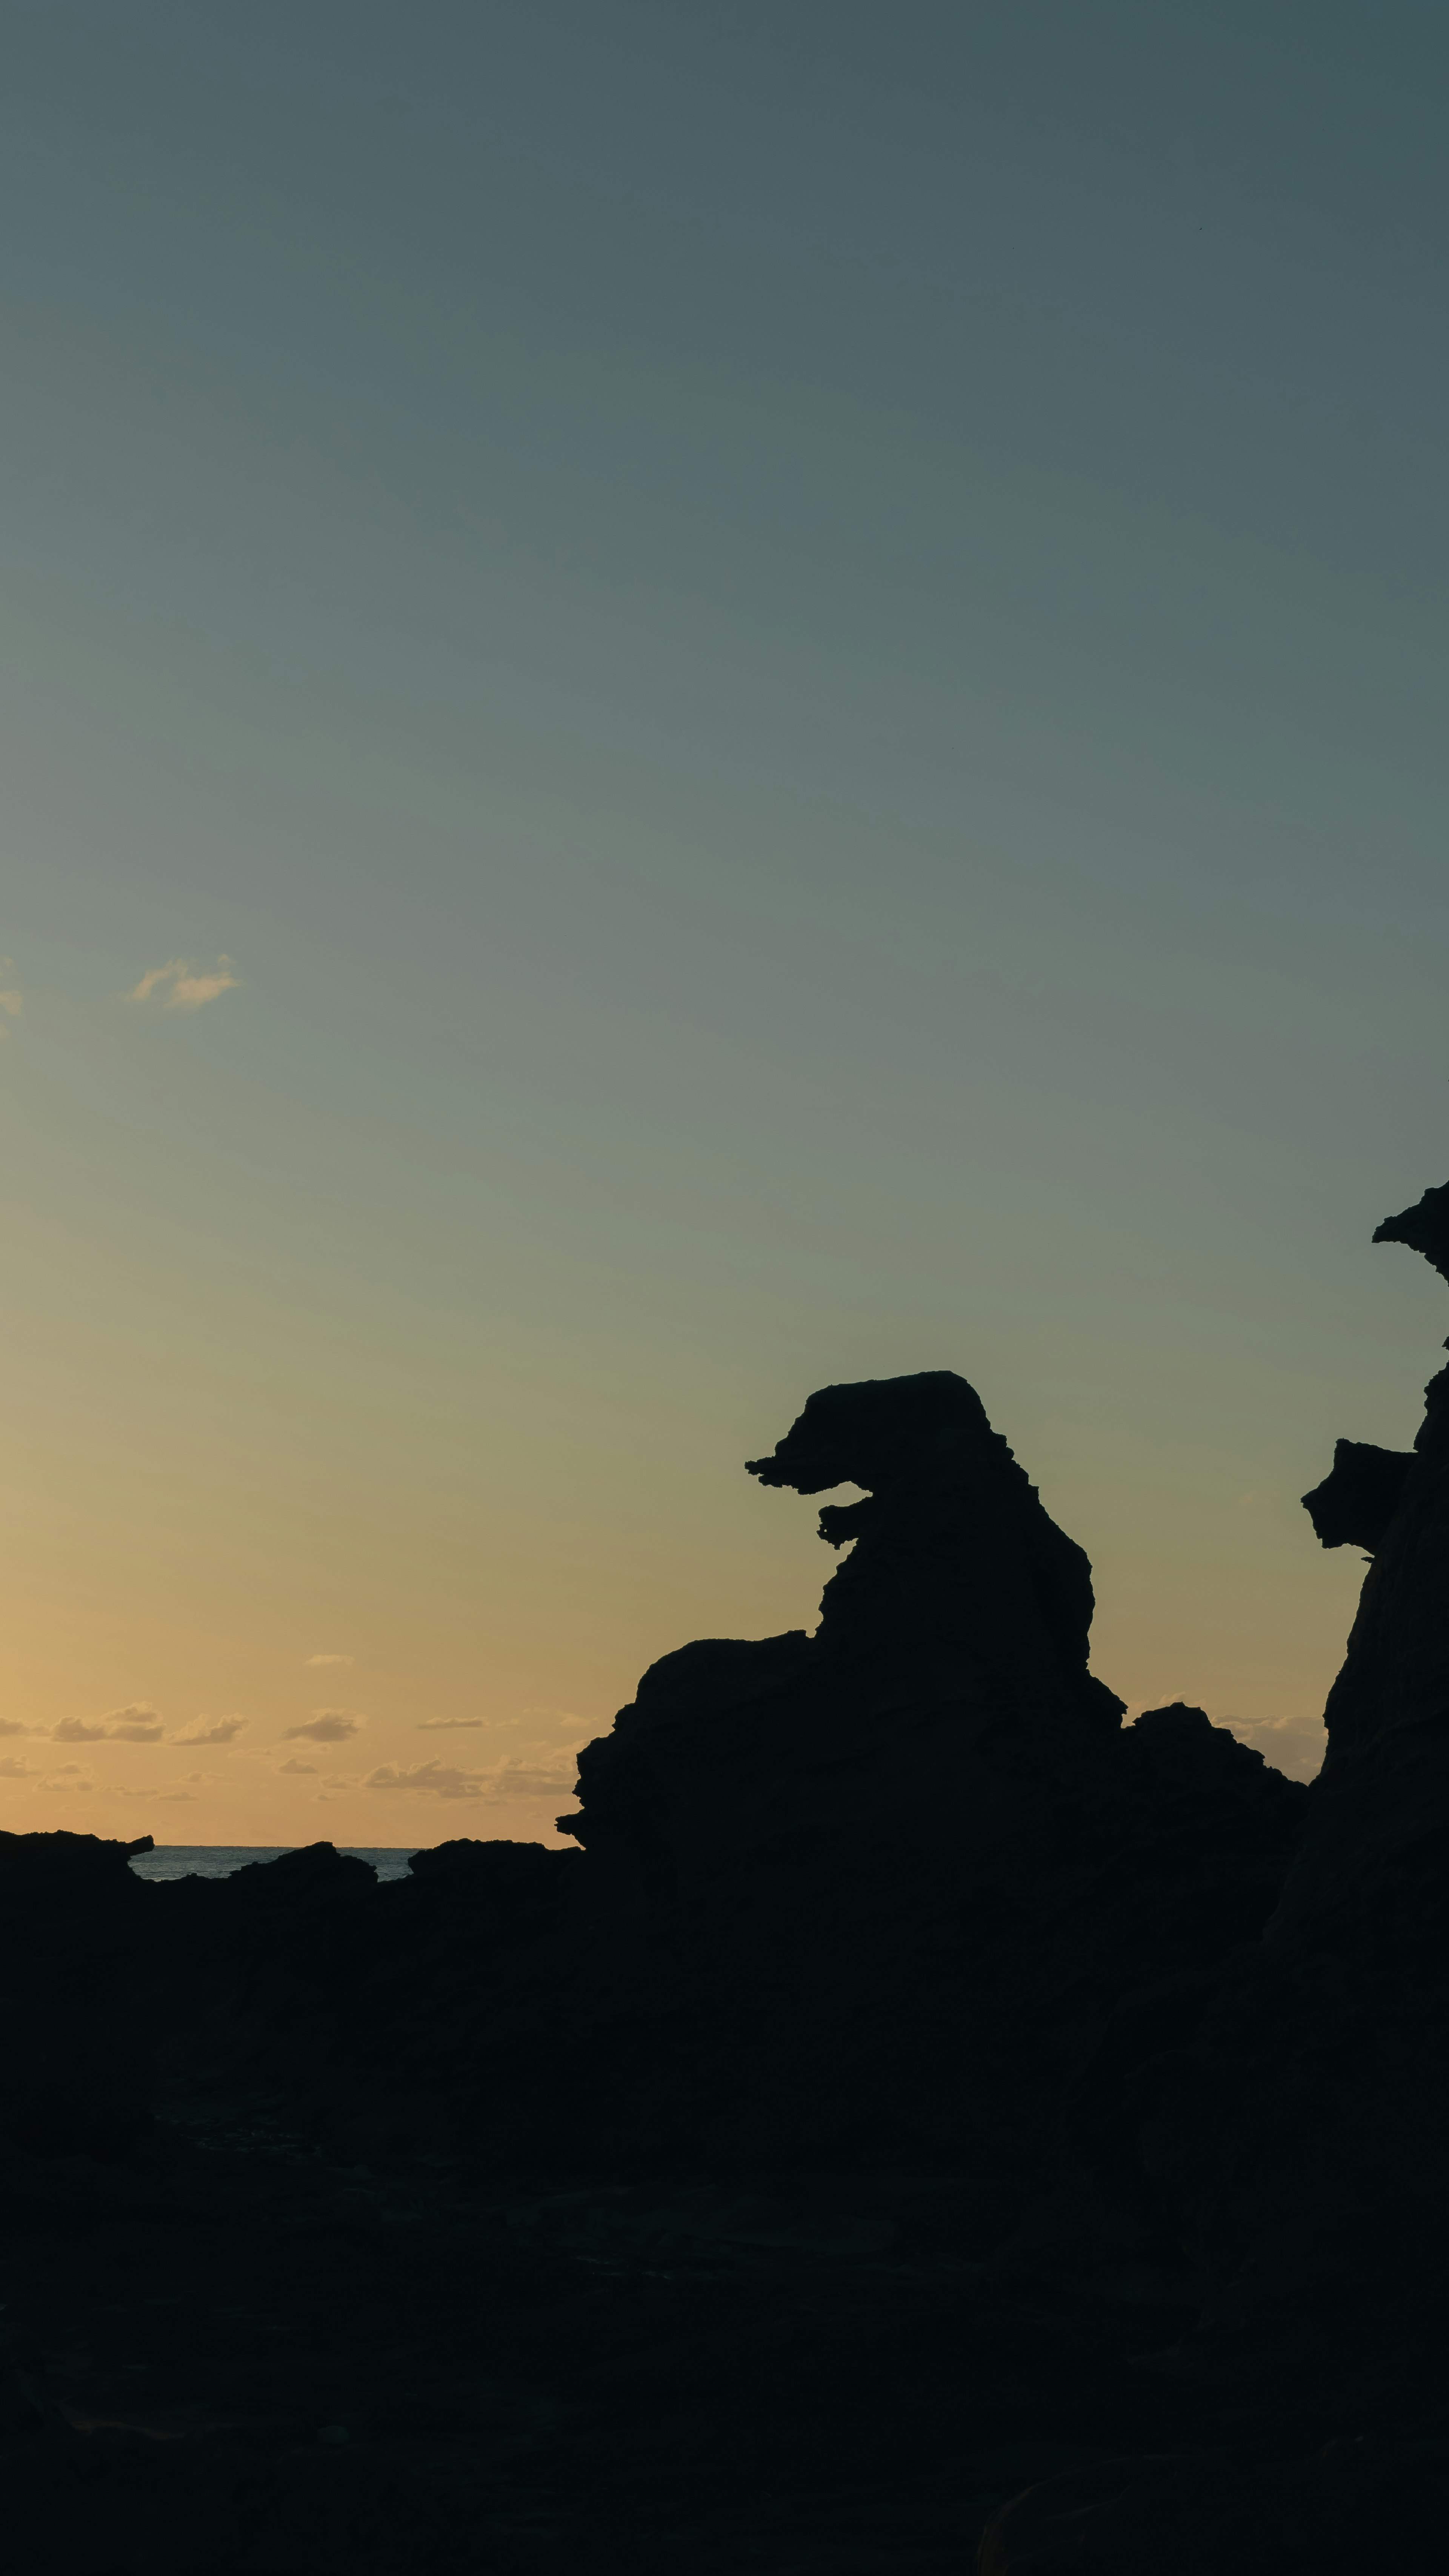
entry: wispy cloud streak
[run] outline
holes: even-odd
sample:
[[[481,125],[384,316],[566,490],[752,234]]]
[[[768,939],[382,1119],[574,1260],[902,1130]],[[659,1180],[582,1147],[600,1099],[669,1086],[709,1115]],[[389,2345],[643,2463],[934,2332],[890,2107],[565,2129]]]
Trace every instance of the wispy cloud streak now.
[[[231,1744],[244,1730],[248,1722],[242,1715],[225,1716],[213,1720],[201,1715],[171,1739],[176,1745],[191,1746],[221,1746]]]
[[[115,1740],[151,1744],[163,1740],[164,1731],[161,1719],[149,1704],[131,1704],[91,1722],[74,1716],[60,1720],[51,1732],[51,1740],[65,1745]]]
[[[240,979],[232,970],[232,960],[222,955],[211,968],[199,968],[194,961],[176,958],[146,970],[127,998],[134,1002],[187,1013],[193,1012],[225,992],[239,987]]]
[[[318,1743],[336,1743],[348,1741],[359,1733],[367,1723],[365,1717],[343,1708],[325,1708],[314,1711],[309,1720],[284,1730],[283,1741],[302,1739]]]

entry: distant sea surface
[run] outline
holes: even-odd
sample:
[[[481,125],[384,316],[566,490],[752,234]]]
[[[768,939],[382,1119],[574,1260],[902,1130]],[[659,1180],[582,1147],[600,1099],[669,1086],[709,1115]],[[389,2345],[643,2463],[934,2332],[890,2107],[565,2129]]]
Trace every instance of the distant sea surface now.
[[[208,1878],[224,1877],[250,1864],[273,1861],[294,1847],[252,1846],[159,1846],[151,1852],[132,1856],[130,1866],[137,1875],[151,1881],[172,1881],[193,1875]],[[406,1878],[412,1850],[422,1847],[345,1847],[348,1854],[372,1865],[380,1881]]]

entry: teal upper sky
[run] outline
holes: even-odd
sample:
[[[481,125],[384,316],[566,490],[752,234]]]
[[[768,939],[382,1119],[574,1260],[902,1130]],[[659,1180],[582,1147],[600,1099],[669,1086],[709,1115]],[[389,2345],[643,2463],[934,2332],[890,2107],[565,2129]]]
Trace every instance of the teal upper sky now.
[[[1374,1222],[1449,1171],[1445,1083],[1445,13],[1436,6],[826,0],[538,0],[482,7],[429,0],[14,0],[0,88],[2,875],[0,1121],[24,1243],[1,1293],[26,1442],[56,1479],[7,1507],[89,1567],[76,1496],[133,1494],[139,1587],[171,1598],[180,1527],[233,1508],[239,1603],[300,1478],[318,1544],[397,1564],[465,1691],[524,1652],[476,1591],[488,1515],[532,1513],[540,1564],[603,1542],[620,1443],[639,1442],[631,1614],[601,1648],[601,1700],[694,1624],[766,1625],[746,1481],[653,1610],[698,1458],[730,1463],[767,1445],[815,1384],[933,1366],[965,1373],[1095,1563],[1121,1691],[1202,1696],[1204,1664],[1252,1722],[1321,1705],[1349,1595],[1295,1507],[1341,1435],[1403,1443],[1444,1321],[1415,1264],[1366,1251]],[[127,1643],[115,1702],[161,1689]],[[583,1701],[574,1671],[518,1688]]]

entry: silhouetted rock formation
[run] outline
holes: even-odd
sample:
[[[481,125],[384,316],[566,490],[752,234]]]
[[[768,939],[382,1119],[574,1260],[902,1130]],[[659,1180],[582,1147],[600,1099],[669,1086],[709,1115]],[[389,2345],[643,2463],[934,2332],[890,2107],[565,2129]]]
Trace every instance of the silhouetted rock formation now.
[[[133,1901],[137,1882],[129,1866],[130,1856],[155,1849],[150,1834],[127,1843],[62,1831],[21,1834],[0,1831],[0,1905],[14,1911],[31,1901],[57,1907],[69,1902],[85,1907],[108,1900]]]
[[[1001,2227],[1051,2161],[1067,2089],[1129,1997],[1173,1974],[1201,1977],[1235,1944],[1256,1940],[1277,1901],[1308,1795],[1196,1710],[1156,1711],[1124,1733],[1121,1701],[1087,1671],[1092,1592],[1088,1558],[1056,1525],[964,1379],[936,1373],[821,1391],[771,1455],[749,1465],[762,1482],[815,1494],[845,1482],[869,1487],[865,1500],[822,1510],[821,1537],[854,1551],[826,1586],[818,1629],[760,1641],[700,1640],[653,1665],[610,1732],[580,1755],[581,1816],[561,1821],[585,1848],[583,1887],[612,1892],[561,1995],[557,1952],[536,1950],[513,1974],[509,2063],[566,2066],[604,2154],[623,2161],[649,2155],[961,2155],[988,2170]],[[470,2114],[502,2153],[519,2107],[495,2088]],[[533,2077],[523,2091],[536,2109],[550,2097]]]
[[[1087,1557],[1054,1523],[965,1380],[944,1372],[822,1391],[755,1475],[805,1491],[868,1483],[867,1500],[823,1510],[822,1535],[854,1551],[826,1586],[819,1629],[757,1641],[698,1640],[653,1664],[610,1733],[581,1755],[577,1851],[459,1841],[418,1856],[407,1882],[383,1888],[324,1844],[218,1882],[188,1881],[147,1891],[147,2006],[157,2020],[207,2033],[214,2066],[267,2065],[299,2100],[355,2137],[410,2114],[419,2133],[448,2126],[509,2162],[600,2158],[625,2171],[670,2158],[971,2157],[999,2229],[1014,2225],[1052,2162],[1069,2088],[1144,1984],[1204,1975],[1231,1948],[1257,1939],[1278,1898],[1308,1793],[1181,1704],[1121,1728],[1121,1703],[1086,1666],[1093,1591]],[[1094,2109],[1079,2122],[1094,2169],[1114,2119]]]
[[[1100,2461],[1061,2473],[1010,2502],[991,2517],[980,2547],[978,2576],[1229,2576],[1363,2576],[1380,2567],[1429,2568],[1442,2560],[1449,2521],[1449,2455],[1441,2444],[1405,2445],[1361,2438],[1334,2441],[1306,2457],[1226,2460],[1221,2453]]]
[[[1311,2208],[1324,2242],[1333,2230],[1368,2271],[1375,2259],[1362,2219],[1370,2212],[1379,2261],[1393,2240],[1427,2278],[1449,2283],[1449,2227],[1440,2182],[1438,2137],[1449,2118],[1449,2081],[1440,2038],[1449,2006],[1449,1372],[1446,1368],[1425,1389],[1426,1408],[1396,1503],[1365,1579],[1345,1658],[1324,1710],[1329,1743],[1307,1831],[1269,1932],[1276,1982],[1271,2019],[1256,2034],[1259,2052],[1272,2045],[1272,2028],[1312,2025],[1357,2072],[1351,2093],[1315,2137],[1326,2108],[1321,2084],[1300,2080],[1286,2103],[1280,2076],[1263,2083],[1282,2129],[1304,2140],[1300,2244]],[[1373,1240],[1410,1246],[1449,1279],[1449,1190],[1447,1185],[1379,1226]]]
[[[1420,1253],[1449,1282],[1449,1184],[1435,1188],[1428,1188],[1414,1206],[1382,1221],[1372,1237],[1373,1243],[1388,1242],[1406,1245]]]
[[[581,1763],[577,1850],[455,1839],[388,1884],[324,1843],[218,1880],[142,1886],[123,1848],[76,1837],[0,1838],[0,1922],[19,1970],[8,2159],[149,2152],[143,2031],[163,2055],[197,2134],[235,2136],[239,2106],[268,2100],[295,2135],[284,2186],[257,2181],[260,2158],[195,2152],[167,2241],[183,2275],[206,2227],[209,2277],[315,2268],[319,2289],[292,2417],[256,2403],[236,2455],[177,2476],[172,2521],[152,2513],[167,2443],[127,2465],[124,2521],[154,2566],[183,2576],[203,2494],[218,2528],[243,2497],[248,2576],[303,2557],[328,2571],[469,2561],[483,2527],[501,2567],[539,2565],[533,2498],[555,2462],[571,2558],[594,2567],[960,2565],[983,2530],[982,2571],[1242,2569],[1245,2576],[1375,2565],[1382,2498],[1392,2496],[1406,2563],[1430,2565],[1449,2477],[1438,2435],[1449,2252],[1440,2152],[1449,2117],[1449,1372],[1411,1454],[1339,1442],[1333,1473],[1307,1501],[1320,1537],[1376,1552],[1330,1712],[1330,1762],[1311,1791],[1181,1700],[1121,1725],[1122,1703],[1088,1670],[1092,1575],[961,1377],[937,1373],[822,1390],[752,1475],[805,1494],[867,1489],[820,1512],[822,1539],[853,1550],[827,1584],[815,1633],[696,1641],[659,1660]],[[514,2385],[521,2348],[562,2395],[520,2471],[509,2433],[478,2473],[471,2388],[489,2335],[488,2387]],[[871,2459],[950,2544],[920,2551],[899,2518],[854,2557],[858,2461]],[[367,2431],[353,2508],[330,2504],[340,2452],[309,2474],[344,2381]],[[1449,1189],[1379,1231],[1449,1263]],[[742,2460],[749,2463],[751,2527],[693,2532]],[[472,2209],[425,2215],[418,2171],[474,2173]],[[801,2520],[761,2554],[760,2502],[799,2488]],[[667,2463],[694,2498],[637,2546]],[[28,2491],[48,2536],[55,2487],[48,2454]],[[434,2304],[404,2338],[394,2328],[425,2271]],[[218,2393],[237,2382],[229,2323],[210,2365]],[[409,2414],[408,2373],[432,2372],[430,2413]],[[98,2523],[79,2476],[73,2530]],[[840,2498],[838,2550],[814,2545]]]
[[[849,1662],[853,1685],[894,1684],[904,1669],[967,1678],[969,1688],[983,1674],[1012,1699],[1022,1723],[1077,1719],[1110,1732],[1120,1723],[1123,1703],[1087,1673],[1088,1641],[1094,1603],[1088,1557],[1049,1517],[1002,1434],[993,1431],[975,1389],[950,1371],[826,1388],[814,1395],[772,1455],[748,1463],[760,1483],[813,1495],[846,1482],[868,1489],[862,1502],[822,1509],[819,1534],[834,1549],[850,1543],[853,1552],[825,1588],[815,1643],[820,1657]]]
[[[922,1771],[922,1729],[933,1735],[927,1766],[989,1727],[1066,1755],[1118,1730],[1123,1704],[1086,1667],[1093,1598],[1088,1558],[1052,1521],[972,1387],[946,1370],[819,1391],[771,1455],[748,1463],[763,1484],[815,1494],[847,1482],[868,1487],[863,1501],[821,1510],[820,1537],[853,1552],[824,1588],[819,1629],[760,1641],[700,1640],[653,1665],[609,1735],[585,1748],[579,1763],[580,1816],[559,1820],[595,1857],[632,1871],[649,1896],[663,1896],[848,1820],[850,1812],[942,1795],[951,1782]]]
[[[1405,1764],[1440,1764],[1449,1751],[1449,1372],[1441,1370],[1425,1389],[1426,1413],[1412,1452],[1402,1456],[1337,1444],[1333,1476],[1307,1501],[1310,1508],[1339,1484],[1341,1453],[1351,1450],[1343,1511],[1374,1525],[1375,1561],[1365,1582],[1345,1661],[1324,1712],[1329,1737],[1324,1783],[1335,1782],[1349,1765],[1360,1783],[1398,1773]],[[1449,1189],[1448,1184],[1377,1228],[1373,1241],[1409,1244],[1449,1278]]]
[[[1397,1452],[1340,1438],[1335,1445],[1333,1468],[1328,1478],[1301,1498],[1323,1547],[1329,1549],[1350,1543],[1376,1553],[1402,1499],[1407,1478],[1414,1461],[1412,1452]]]
[[[558,1854],[534,1843],[459,1838],[413,1853],[408,1864],[410,1879],[430,1892],[467,1889],[472,1895],[485,1890],[505,1904],[551,1887],[561,1865],[567,1867],[575,1856]]]
[[[1237,1802],[1246,1851],[1265,1841],[1278,1861],[1300,1833],[1308,1804],[1307,1787],[1271,1769],[1261,1752],[1242,1743],[1228,1728],[1213,1725],[1205,1710],[1180,1702],[1141,1712],[1122,1740],[1123,1764],[1146,1775],[1156,1789],[1171,1795],[1210,1793]],[[1127,1795],[1126,1778],[1120,1792]]]
[[[130,1845],[64,1833],[0,1834],[0,1953],[5,1963],[0,2035],[4,2063],[0,2097],[0,2156],[121,2155],[133,2148],[148,2128],[151,2078],[147,2049],[125,2010],[124,1987],[130,1940],[146,1893],[129,1867],[130,1852],[152,1848],[150,1836]]]
[[[716,1639],[696,1641],[658,1660],[642,1677],[634,1701],[618,1712],[610,1735],[584,1747],[578,1759],[580,1815],[559,1817],[557,1825],[589,1850],[592,1858],[630,1873],[649,1894],[668,1894],[678,1885],[679,1863],[674,1826],[682,1792],[668,1773],[688,1764],[694,1744],[675,1745],[670,1731],[681,1721],[689,1728],[768,1699],[777,1715],[775,1693],[807,1671],[809,1641],[802,1630],[759,1641]],[[644,1740],[662,1734],[662,1743]]]
[[[1414,2385],[1441,2385],[1438,2318],[1449,2289],[1449,2221],[1442,2184],[1442,2140],[1449,2123],[1449,2070],[1443,2049],[1449,1990],[1449,1370],[1430,1382],[1424,1424],[1405,1458],[1340,1442],[1333,1475],[1306,1500],[1319,1533],[1375,1546],[1343,1666],[1327,1699],[1328,1750],[1299,1845],[1262,1938],[1223,1953],[1208,1976],[1168,1978],[1155,2000],[1128,2007],[1078,2090],[1086,2152],[1104,2189],[1110,2171],[1199,2269],[1208,2297],[1184,2363],[1206,2379],[1230,2372],[1251,2405],[1291,2380],[1357,2430],[1379,2409],[1390,2352],[1405,2411],[1419,2404]],[[1379,1227],[1374,1240],[1411,1244],[1449,1278],[1449,1187]],[[1303,2487],[1326,2499],[1336,2492],[1337,2468]],[[1437,2459],[1424,2470],[1439,2495],[1444,2468]],[[1103,2548],[1117,2543],[1104,2507]]]

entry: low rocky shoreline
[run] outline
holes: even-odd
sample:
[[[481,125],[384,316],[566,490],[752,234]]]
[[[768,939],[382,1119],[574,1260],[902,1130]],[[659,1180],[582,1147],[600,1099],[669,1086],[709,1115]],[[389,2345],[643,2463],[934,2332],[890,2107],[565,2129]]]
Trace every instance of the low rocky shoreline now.
[[[324,1844],[218,1879],[142,1884],[123,1846],[70,1835],[0,1837],[5,2049],[1,2473],[16,2564],[97,2572],[610,2569],[657,2576],[937,2576],[1248,2576],[1437,2564],[1449,2502],[1440,2321],[1449,2271],[1441,2176],[1449,1959],[1449,1370],[1411,1453],[1345,1443],[1308,1505],[1320,1537],[1374,1558],[1311,1791],[1181,1703],[1123,1726],[1121,1704],[1088,1667],[1092,1579],[964,1381],[947,1373],[823,1390],[755,1475],[812,1494],[857,1484],[865,1501],[821,1511],[821,1535],[845,1556],[812,1637],[701,1641],[658,1663],[581,1766],[576,1849],[457,1841],[417,1855],[396,1884]],[[1449,1188],[1379,1229],[1449,1272]]]

